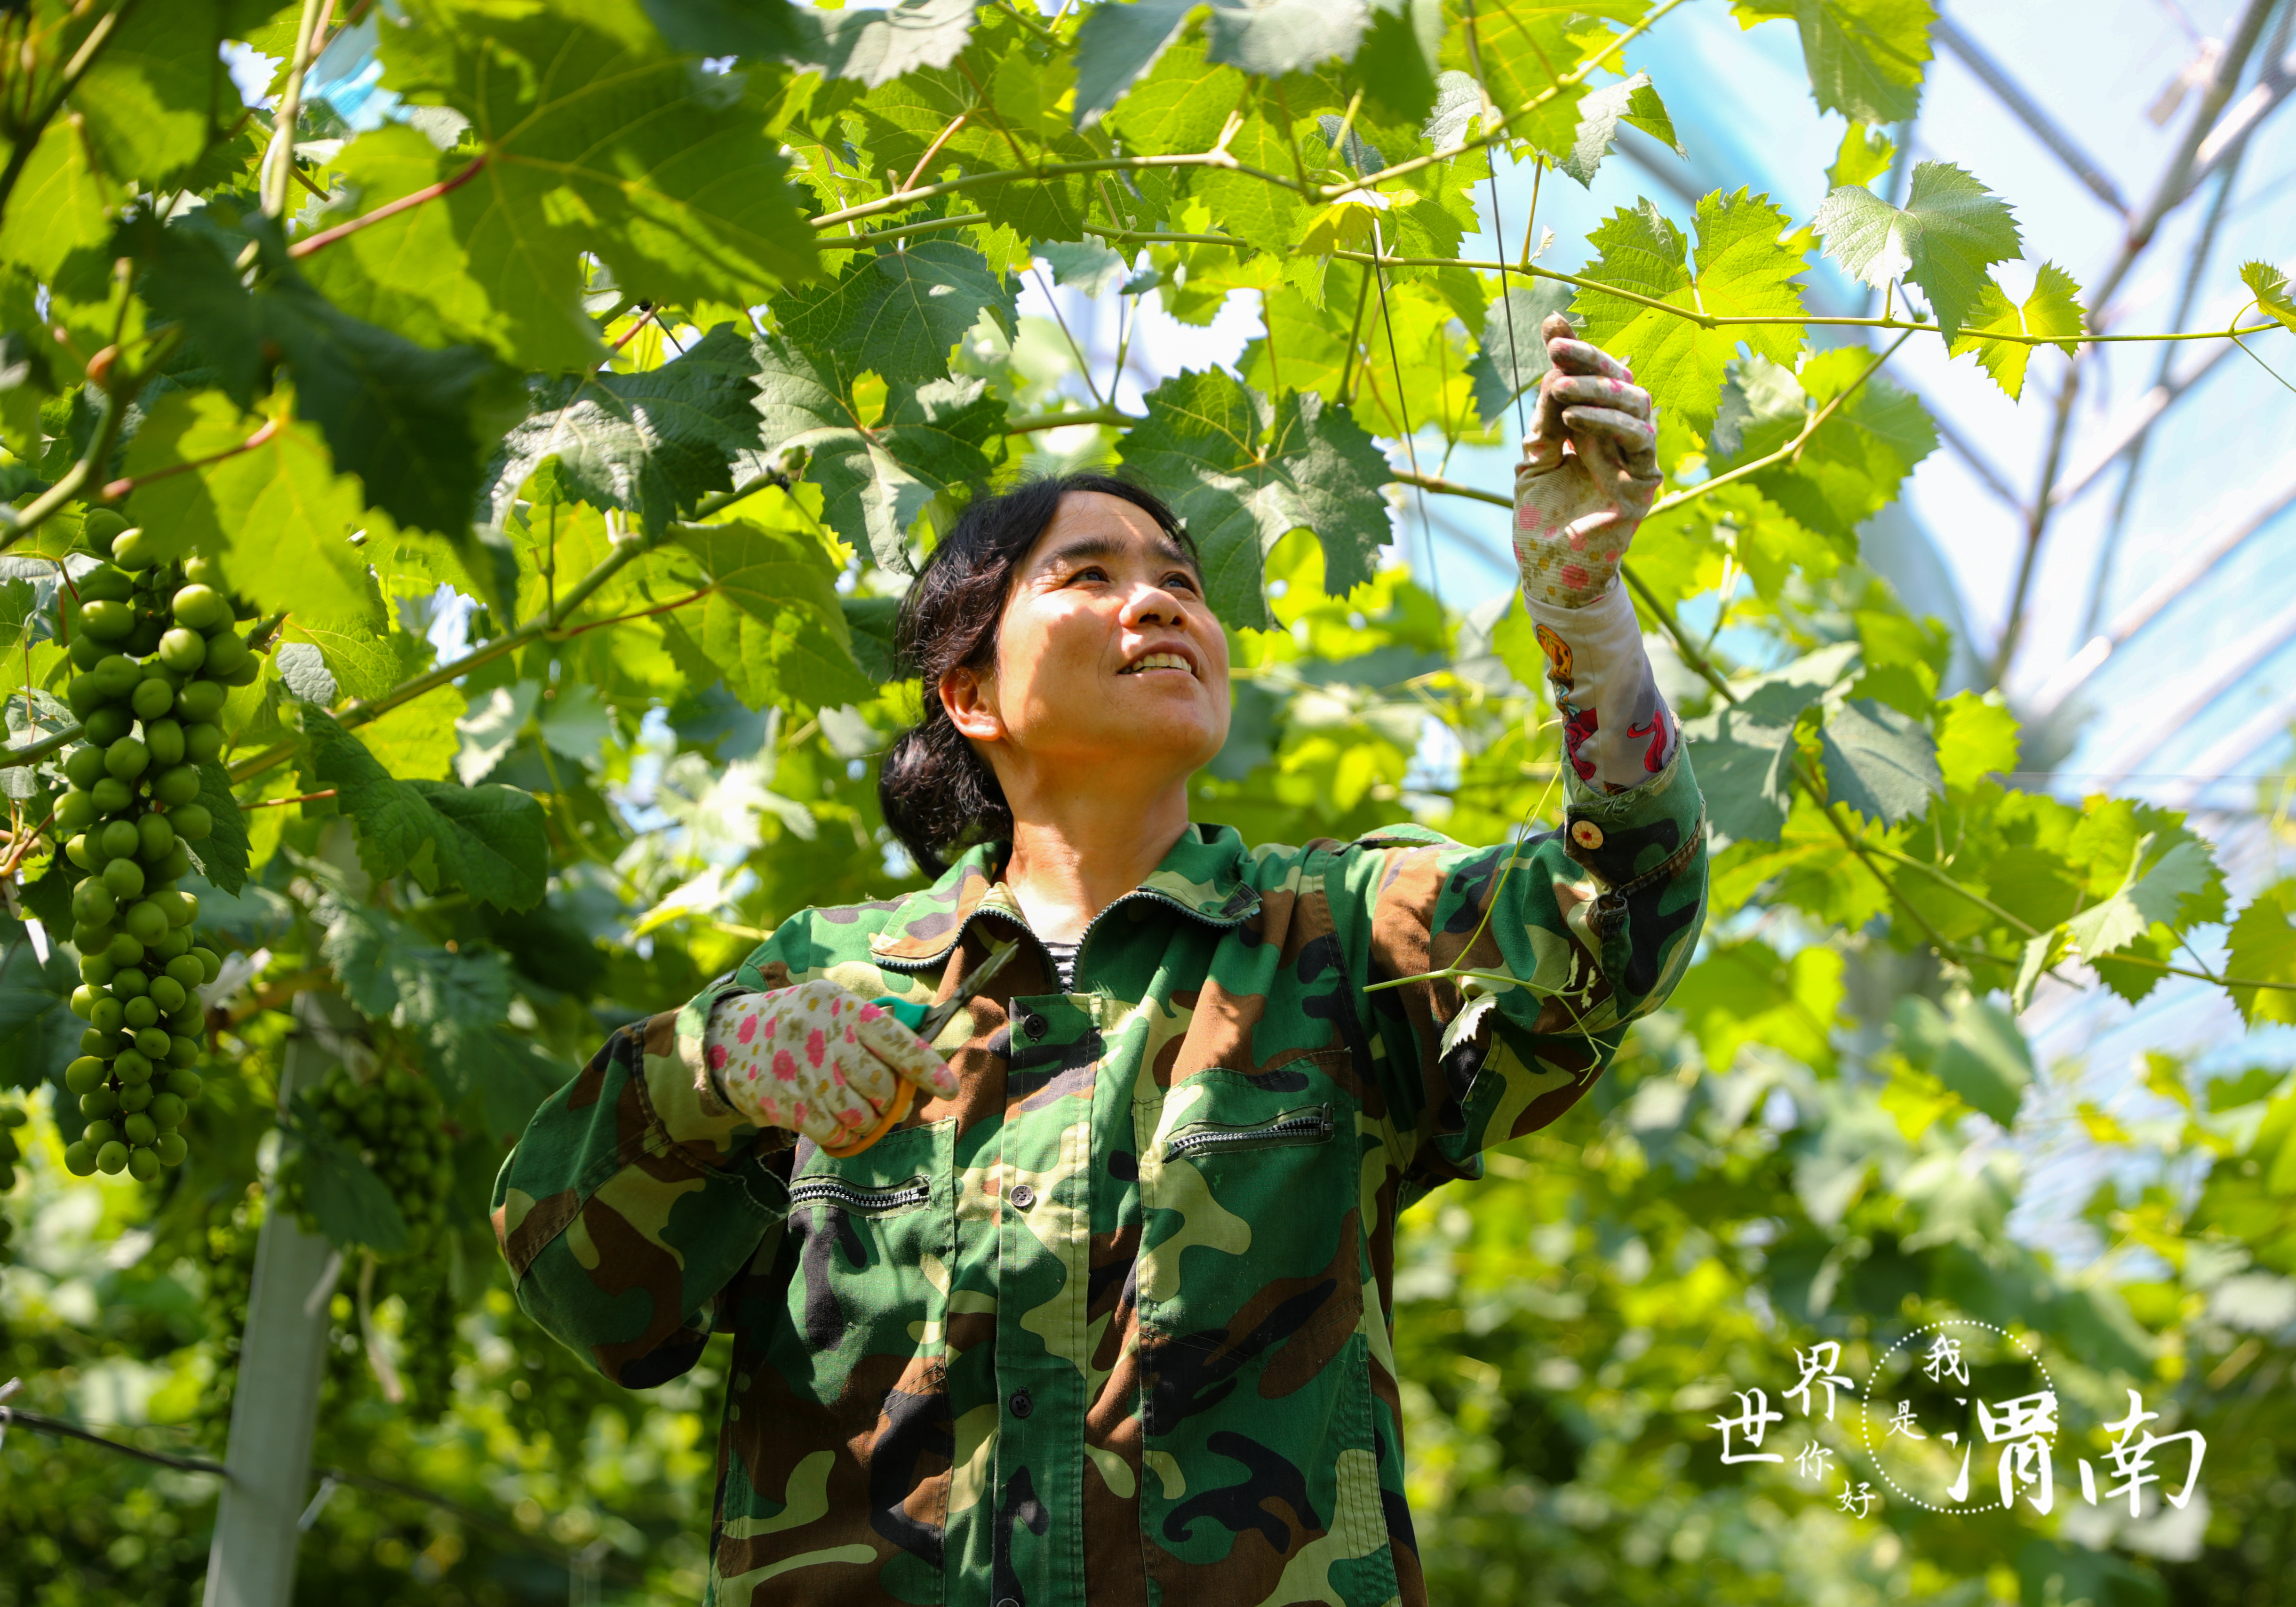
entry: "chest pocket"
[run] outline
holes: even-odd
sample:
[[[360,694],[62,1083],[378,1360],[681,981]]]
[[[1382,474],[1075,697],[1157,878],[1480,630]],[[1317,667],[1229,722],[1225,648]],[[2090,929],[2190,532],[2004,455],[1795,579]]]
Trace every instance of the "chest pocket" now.
[[[1352,1103],[1311,1062],[1292,1062],[1304,1074],[1256,1078],[1228,1070],[1207,1070],[1134,1108],[1144,1220],[1137,1284],[1142,1318],[1168,1339],[1227,1349],[1254,1330],[1289,1329],[1324,1296],[1360,1297],[1356,1267],[1360,1238],[1354,1226],[1359,1153]]]
[[[843,1398],[858,1368],[906,1372],[910,1363],[938,1358],[946,1316],[947,1268],[955,1257],[954,1119],[894,1131],[860,1155],[838,1160],[807,1143],[800,1151],[789,1187],[790,1209],[782,1256],[790,1268],[785,1320],[775,1325],[774,1366],[824,1404]]]

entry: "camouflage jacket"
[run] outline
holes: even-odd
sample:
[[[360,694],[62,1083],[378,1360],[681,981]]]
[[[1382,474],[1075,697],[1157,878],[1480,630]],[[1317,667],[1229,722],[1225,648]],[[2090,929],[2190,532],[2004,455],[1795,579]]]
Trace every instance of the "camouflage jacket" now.
[[[803,912],[685,1009],[622,1029],[537,1114],[496,1183],[494,1221],[525,1309],[614,1380],[644,1388],[691,1367],[713,1330],[734,1335],[715,1502],[711,1600],[722,1604],[952,1603],[974,1607],[1164,1602],[1206,1607],[1425,1600],[1409,1516],[1390,1318],[1397,1211],[1434,1185],[1480,1175],[1480,1151],[1560,1118],[1611,1060],[1632,1018],[1656,1006],[1682,974],[1702,924],[1706,877],[1700,795],[1680,758],[1644,787],[1608,798],[1574,787],[1563,829],[1508,848],[1466,849],[1407,825],[1346,843],[1249,849],[1230,828],[1192,825],[1145,882],[1092,922],[1068,994],[1034,943],[948,1024],[939,1043],[964,1086],[848,1160],[742,1124],[701,1070],[701,1027],[718,996],[825,976],[864,996],[945,997],[1021,917],[984,849],[904,900]],[[1468,999],[1447,981],[1365,993],[1366,983],[1465,963],[1526,980]]]

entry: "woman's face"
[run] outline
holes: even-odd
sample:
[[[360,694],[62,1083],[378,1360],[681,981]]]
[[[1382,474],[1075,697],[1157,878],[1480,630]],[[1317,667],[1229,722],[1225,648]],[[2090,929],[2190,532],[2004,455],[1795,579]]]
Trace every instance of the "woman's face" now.
[[[1003,609],[995,671],[988,676],[960,669],[943,680],[941,694],[960,730],[984,745],[1001,775],[1022,764],[1055,786],[1068,777],[1153,785],[1188,775],[1218,754],[1227,734],[1231,709],[1227,649],[1223,631],[1206,603],[1195,562],[1143,509],[1102,493],[1070,493],[1016,570]]]

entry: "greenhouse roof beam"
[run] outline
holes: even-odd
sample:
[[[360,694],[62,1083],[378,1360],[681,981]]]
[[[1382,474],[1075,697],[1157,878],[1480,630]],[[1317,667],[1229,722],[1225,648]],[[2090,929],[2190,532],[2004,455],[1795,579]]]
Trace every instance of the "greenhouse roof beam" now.
[[[2117,213],[2127,217],[2131,208],[2110,177],[1978,44],[1941,12],[1934,21],[1934,37],[1964,62],[1994,94],[2096,197]]]

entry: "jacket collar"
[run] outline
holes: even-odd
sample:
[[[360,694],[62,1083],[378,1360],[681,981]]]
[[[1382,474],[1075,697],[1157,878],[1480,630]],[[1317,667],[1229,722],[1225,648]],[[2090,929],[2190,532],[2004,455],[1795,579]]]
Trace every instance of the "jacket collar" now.
[[[945,958],[977,914],[996,914],[1027,930],[1027,921],[1000,876],[1010,846],[1002,842],[980,845],[963,854],[932,886],[909,895],[896,907],[883,929],[871,939],[871,959],[900,963],[924,963]],[[1259,894],[1244,880],[1245,847],[1232,826],[1192,824],[1178,838],[1157,867],[1128,898],[1151,897],[1210,924],[1239,925],[1259,908]]]

